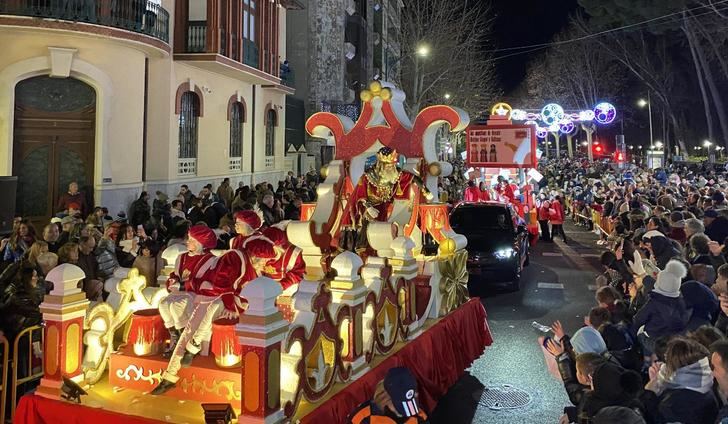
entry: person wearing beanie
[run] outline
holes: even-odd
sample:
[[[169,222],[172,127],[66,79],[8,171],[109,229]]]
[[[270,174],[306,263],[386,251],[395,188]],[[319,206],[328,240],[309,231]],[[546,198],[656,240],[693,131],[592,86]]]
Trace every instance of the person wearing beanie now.
[[[178,258],[175,269],[168,282],[168,287],[172,293],[160,303],[159,309],[165,325],[173,335],[167,355],[171,358],[160,383],[150,394],[161,395],[174,388],[179,378],[178,373],[181,368],[189,366],[201,349],[202,342],[208,341],[211,335],[213,322],[219,319],[237,319],[247,306],[246,301],[239,296],[243,285],[254,279],[259,275],[253,264],[253,260],[247,252],[231,249],[218,258],[208,251],[216,246],[217,238],[213,230],[203,225],[197,225],[190,228],[187,246],[188,251]],[[184,283],[184,292],[179,291]]]
[[[421,424],[429,422],[427,415],[420,407],[418,401],[418,394],[417,381],[412,373],[406,367],[396,367],[389,370],[383,379],[375,386],[373,398],[358,406],[349,416],[347,423],[354,424],[368,424],[372,423],[393,424]]]
[[[651,347],[655,339],[665,336],[681,333],[685,330],[689,317],[680,289],[682,281],[687,275],[687,269],[684,264],[676,260],[670,260],[663,271],[659,272],[653,289],[649,294],[647,302],[636,314],[633,319],[632,329],[634,333],[640,334],[645,350],[645,356],[651,355],[652,351]],[[638,332],[644,326],[642,333]]]

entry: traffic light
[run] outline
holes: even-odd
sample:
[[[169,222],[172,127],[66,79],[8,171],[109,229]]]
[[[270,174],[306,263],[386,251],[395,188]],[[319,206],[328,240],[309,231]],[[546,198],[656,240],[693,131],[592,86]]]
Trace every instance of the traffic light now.
[[[622,152],[617,152],[616,157],[617,155],[617,160],[618,162],[622,162],[624,160],[624,156]]]
[[[596,145],[594,148],[595,152],[598,153],[602,153],[602,147],[600,145]]]

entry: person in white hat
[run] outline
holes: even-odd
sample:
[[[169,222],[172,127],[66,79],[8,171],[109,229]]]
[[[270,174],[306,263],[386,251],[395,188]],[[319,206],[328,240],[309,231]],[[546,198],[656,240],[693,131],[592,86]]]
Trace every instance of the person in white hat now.
[[[658,273],[654,288],[650,293],[646,304],[638,311],[633,320],[633,331],[639,334],[643,342],[646,356],[650,356],[655,340],[661,337],[680,333],[685,330],[689,317],[688,312],[680,291],[682,281],[687,275],[687,268],[683,263],[677,260],[670,260],[664,269]]]

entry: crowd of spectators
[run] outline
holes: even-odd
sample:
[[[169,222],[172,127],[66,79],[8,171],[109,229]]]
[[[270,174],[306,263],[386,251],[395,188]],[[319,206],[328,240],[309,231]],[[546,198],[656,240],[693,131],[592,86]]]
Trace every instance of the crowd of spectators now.
[[[144,191],[131,204],[128,211],[120,211],[112,216],[106,207],[87,208],[84,193],[79,192],[77,183],[70,183],[68,192],[59,199],[57,213],[38,234],[30,220],[19,216],[15,218],[12,233],[0,241],[0,333],[12,340],[24,329],[40,323],[42,319],[38,308],[44,297],[53,287],[44,280],[47,273],[58,264],[69,263],[79,266],[86,275],[80,286],[90,301],[103,301],[108,295],[103,284],[120,267],[136,267],[146,278],[148,286],[155,286],[162,267],[161,252],[169,245],[184,241],[190,225],[204,224],[213,229],[218,237],[218,248],[225,249],[234,234],[233,213],[242,210],[256,210],[268,226],[287,220],[299,220],[302,202],[315,201],[318,173],[312,172],[298,178],[291,172],[276,185],[261,183],[252,187],[240,183],[237,188],[231,187],[229,179],[224,179],[217,188],[208,183],[199,193],[192,193],[187,185],[181,185],[179,191],[172,196],[157,190],[153,198]]]
[[[604,249],[600,259],[603,270],[596,278],[595,305],[585,313],[584,326],[569,336],[559,321],[550,326],[554,337],[542,337],[540,342],[555,362],[572,405],[565,409],[561,422],[629,423],[728,423],[728,338],[728,263],[728,204],[726,198],[728,183],[723,173],[708,166],[677,166],[654,170],[632,167],[620,170],[605,163],[564,160],[554,161],[543,167],[542,191],[563,193],[569,206],[567,212],[575,221],[600,233],[599,245]]]

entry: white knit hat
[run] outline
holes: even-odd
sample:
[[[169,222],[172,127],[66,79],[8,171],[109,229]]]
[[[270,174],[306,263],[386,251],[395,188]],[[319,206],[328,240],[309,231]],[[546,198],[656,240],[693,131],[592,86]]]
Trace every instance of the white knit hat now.
[[[664,270],[660,271],[657,276],[656,282],[653,291],[667,297],[676,298],[680,296],[681,281],[687,274],[687,270],[685,266],[682,262],[674,260],[670,260],[667,264]]]

